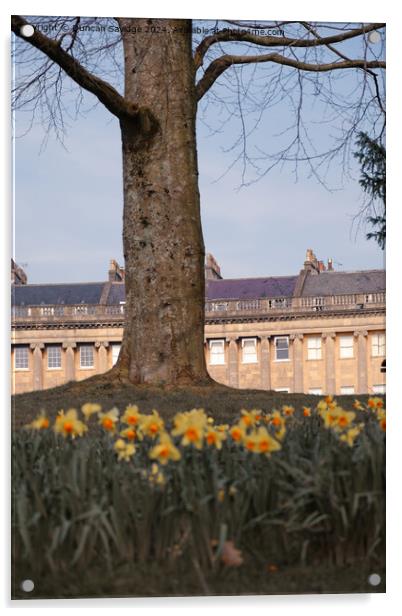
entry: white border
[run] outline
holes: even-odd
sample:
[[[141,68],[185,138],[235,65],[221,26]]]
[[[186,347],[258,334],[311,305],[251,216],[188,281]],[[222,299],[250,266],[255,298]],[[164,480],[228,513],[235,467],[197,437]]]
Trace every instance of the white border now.
[[[400,288],[402,212],[400,205],[400,144],[402,140],[400,116],[401,86],[400,73],[401,8],[394,2],[369,3],[358,0],[352,3],[348,0],[324,3],[320,0],[290,1],[278,4],[266,4],[253,0],[235,5],[232,1],[224,0],[220,2],[205,0],[195,5],[172,0],[168,3],[151,1],[141,4],[118,0],[110,4],[84,0],[54,3],[47,0],[16,1],[4,0],[1,18],[3,60],[1,64],[4,85],[10,80],[9,56],[9,17],[10,13],[51,15],[56,12],[60,14],[99,15],[117,15],[156,16],[192,17],[210,19],[230,15],[230,19],[249,19],[260,18],[281,20],[364,21],[368,22],[387,21],[388,140],[387,173],[388,219],[387,234],[387,328],[389,332],[387,352],[387,401],[390,412],[389,418],[387,468],[387,595],[325,595],[180,599],[59,600],[9,603],[10,571],[9,558],[10,534],[9,496],[10,452],[9,442],[10,420],[5,418],[10,396],[9,359],[2,363],[0,373],[3,397],[2,436],[4,454],[1,513],[2,517],[3,544],[9,547],[2,552],[0,579],[2,584],[2,605],[18,614],[21,609],[43,612],[43,608],[60,609],[74,609],[78,613],[119,607],[125,609],[149,612],[159,608],[164,615],[177,614],[178,608],[205,615],[205,610],[229,608],[232,614],[244,614],[244,608],[251,607],[266,611],[280,610],[281,616],[289,614],[301,616],[315,614],[354,614],[359,611],[367,616],[378,616],[379,609],[389,611],[397,605],[400,595],[400,577],[402,569],[402,541],[399,521],[401,517],[400,462],[400,435],[402,431],[402,418],[399,409],[402,392],[397,388],[400,383],[400,350],[402,346],[400,322]],[[1,329],[2,357],[8,358],[10,341],[9,275],[11,208],[3,206],[11,203],[10,113],[7,86],[2,92],[1,134],[9,137],[3,144],[2,152],[5,180],[1,184],[3,194],[2,257],[2,284],[4,300],[1,304]]]

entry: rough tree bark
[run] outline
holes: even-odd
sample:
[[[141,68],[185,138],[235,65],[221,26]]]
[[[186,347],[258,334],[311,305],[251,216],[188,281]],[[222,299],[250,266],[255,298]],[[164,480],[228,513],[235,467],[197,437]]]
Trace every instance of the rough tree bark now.
[[[126,274],[126,320],[122,347],[115,371],[133,383],[168,384],[185,384],[206,383],[210,381],[206,368],[204,354],[204,247],[201,226],[195,129],[196,109],[195,72],[191,50],[191,22],[180,20],[119,19],[123,34],[125,70],[125,100],[139,102],[148,112],[120,120],[123,154],[124,205],[123,238]],[[143,32],[148,25],[155,33]],[[133,34],[133,27],[144,30]]]

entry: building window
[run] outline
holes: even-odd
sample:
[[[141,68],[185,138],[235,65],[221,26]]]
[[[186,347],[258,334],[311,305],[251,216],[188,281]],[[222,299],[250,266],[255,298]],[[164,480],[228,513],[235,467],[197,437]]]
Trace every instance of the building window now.
[[[117,361],[119,354],[121,346],[120,344],[112,344],[112,365],[115,365]]]
[[[80,367],[83,368],[93,368],[94,366],[94,350],[93,345],[81,345],[80,348]]]
[[[355,390],[353,386],[341,386],[340,390],[340,394],[343,395],[353,395],[355,392]]]
[[[290,393],[290,388],[279,388],[275,389],[276,392],[281,393]]]
[[[340,339],[340,358],[353,358],[354,355],[353,350],[353,336],[349,335],[347,336],[340,336],[339,341]]]
[[[257,342],[256,338],[247,338],[242,340],[242,363],[257,363],[258,359],[257,358]]]
[[[308,337],[307,340],[307,356],[309,360],[317,360],[321,359],[321,338],[319,337]]]
[[[377,385],[373,385],[372,389],[373,393],[378,394],[385,394],[386,392],[386,385],[384,384],[379,384]]]
[[[29,351],[28,347],[15,347],[14,354],[14,365],[16,370],[28,370],[29,366]]]
[[[372,356],[378,357],[381,356],[385,356],[385,334],[373,334],[372,337]]]
[[[309,394],[316,395],[322,395],[322,389],[320,388],[310,388],[308,392]]]
[[[210,352],[210,365],[220,365],[225,364],[224,344],[225,340],[210,340],[209,344]]]
[[[59,346],[51,346],[47,347],[47,361],[48,369],[60,369],[61,367],[61,347]]]
[[[275,337],[275,361],[285,361],[289,360],[289,337],[286,336],[282,337]]]

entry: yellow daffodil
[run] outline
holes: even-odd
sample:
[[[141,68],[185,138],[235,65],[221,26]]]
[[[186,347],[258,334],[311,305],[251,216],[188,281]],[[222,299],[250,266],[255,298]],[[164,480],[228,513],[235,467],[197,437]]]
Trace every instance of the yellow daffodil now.
[[[247,428],[253,427],[256,423],[260,421],[262,416],[262,412],[256,409],[249,411],[242,409],[241,412],[241,417],[239,421],[240,425],[241,425]]]
[[[69,409],[65,415],[64,411],[60,411],[60,412],[56,419],[54,427],[54,432],[61,434],[65,437],[69,436],[72,438],[83,435],[87,430],[87,426],[83,422],[78,419],[77,415],[77,411],[74,409]]]
[[[116,430],[116,425],[118,421],[119,415],[119,410],[114,406],[111,410],[105,413],[102,412],[98,413],[99,423],[106,431],[114,433]]]
[[[306,417],[310,417],[311,415],[311,408],[309,407],[303,407],[303,416]]]
[[[353,404],[353,408],[356,410],[364,410],[364,408],[363,404],[358,400],[356,398]]]
[[[268,456],[273,452],[281,449],[280,443],[270,435],[265,427],[260,427],[257,431],[255,438],[255,452],[258,453],[264,454]]]
[[[336,428],[344,429],[350,425],[353,421],[355,419],[356,415],[353,411],[345,411],[341,408],[338,413],[337,419],[336,422]]]
[[[228,428],[229,430],[229,425],[227,424],[219,424],[221,425],[216,425],[215,428],[217,430],[220,432],[227,432]]]
[[[320,414],[327,411],[328,409],[328,405],[326,401],[324,400],[320,400],[317,405],[317,409]]]
[[[136,426],[140,423],[141,415],[137,406],[135,405],[128,405],[126,408],[124,413],[121,419],[122,422],[125,423],[130,426]]]
[[[192,445],[198,449],[202,449],[205,432],[208,425],[208,421],[207,417],[202,409],[194,409],[186,413],[177,414],[174,419],[175,428],[171,431],[173,436],[182,436],[182,440],[181,443],[183,446]]]
[[[345,433],[340,436],[340,440],[347,443],[350,447],[352,447],[356,438],[361,432],[364,425],[365,424],[360,424],[357,426],[355,426],[351,428]]]
[[[276,429],[278,429],[282,428],[285,424],[285,420],[283,416],[281,415],[279,411],[275,410],[268,416],[268,420],[271,425]]]
[[[217,498],[219,502],[223,503],[225,498],[225,490],[223,489],[219,489],[217,493]]]
[[[245,448],[249,451],[251,452],[255,452],[256,450],[256,432],[255,430],[249,434],[246,434],[243,439],[243,443]]]
[[[30,429],[37,430],[41,430],[49,428],[50,423],[48,417],[46,416],[44,411],[41,411],[39,415],[30,423],[25,426],[25,428]]]
[[[236,424],[231,428],[229,432],[231,437],[236,443],[240,443],[243,441],[245,434],[245,428],[241,426]]]
[[[120,436],[127,439],[127,440],[132,441],[136,439],[139,435],[139,433],[134,429],[135,428],[129,427],[120,432]]]
[[[151,438],[155,438],[164,431],[164,422],[157,411],[154,409],[150,415],[141,415],[139,425],[142,433],[146,436]]]
[[[384,403],[382,399],[378,397],[370,397],[368,400],[368,406],[372,409],[380,409],[384,407]]]
[[[282,412],[285,417],[289,417],[293,415],[294,413],[294,407],[287,405],[283,405],[282,408]]]
[[[167,433],[161,433],[158,444],[151,449],[149,456],[152,459],[157,459],[162,465],[166,465],[170,459],[176,461],[181,458],[180,451],[176,448],[172,441],[170,437]]]
[[[134,445],[131,443],[127,443],[122,439],[117,439],[114,445],[114,448],[118,456],[118,460],[123,460],[127,461],[134,455],[136,450]]]
[[[208,446],[214,446],[218,449],[222,449],[222,442],[226,440],[226,433],[213,428],[208,428],[205,434],[205,439]]]
[[[100,404],[94,403],[84,403],[86,404],[82,405],[81,410],[87,421],[93,414],[98,413],[100,412],[102,408]]]
[[[386,414],[385,410],[380,409],[377,413],[378,423],[381,429],[385,432],[386,430]]]

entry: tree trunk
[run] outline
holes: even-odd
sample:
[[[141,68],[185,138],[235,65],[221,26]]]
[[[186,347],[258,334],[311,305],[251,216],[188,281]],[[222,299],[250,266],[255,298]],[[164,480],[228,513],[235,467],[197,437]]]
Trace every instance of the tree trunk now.
[[[125,262],[126,318],[122,347],[116,369],[119,375],[133,383],[164,384],[198,384],[210,382],[205,363],[204,350],[204,247],[201,227],[195,125],[196,112],[195,77],[191,47],[191,22],[182,20],[122,19],[118,21],[123,31],[125,70],[125,99],[140,108],[139,119],[121,120],[124,191],[123,240]]]

